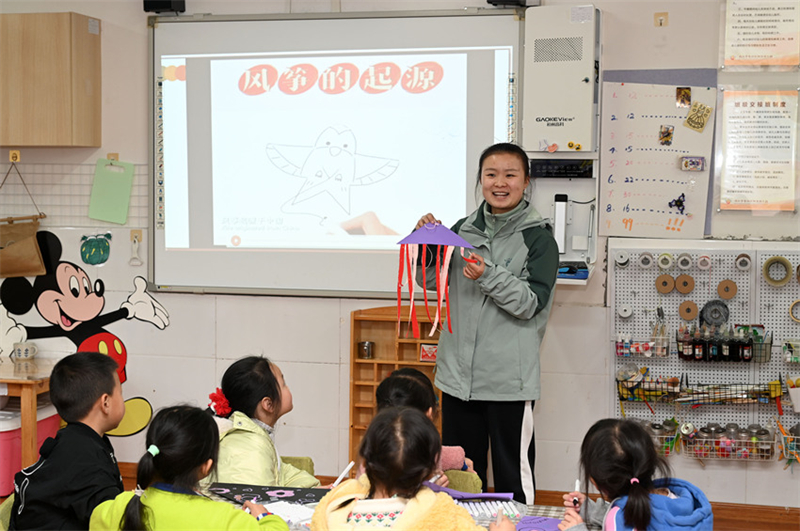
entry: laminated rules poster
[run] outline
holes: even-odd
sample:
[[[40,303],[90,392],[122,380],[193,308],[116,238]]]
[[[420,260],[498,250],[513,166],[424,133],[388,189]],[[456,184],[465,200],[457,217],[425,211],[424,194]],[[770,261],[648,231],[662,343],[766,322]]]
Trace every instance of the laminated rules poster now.
[[[722,138],[723,160],[720,181],[720,210],[785,211],[795,211],[795,173],[798,91],[755,91],[725,90],[723,100],[724,109]]]

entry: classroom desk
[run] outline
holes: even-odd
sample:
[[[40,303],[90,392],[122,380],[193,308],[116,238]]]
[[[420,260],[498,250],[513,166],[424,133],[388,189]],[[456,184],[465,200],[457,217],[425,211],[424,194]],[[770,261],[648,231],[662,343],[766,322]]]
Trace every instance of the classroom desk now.
[[[21,466],[24,468],[36,462],[38,458],[37,445],[37,395],[49,391],[49,382],[52,369],[57,360],[38,359],[16,362],[9,359],[0,359],[0,384],[7,386],[9,396],[20,397],[21,425]]]
[[[562,519],[565,511],[565,506],[555,506],[533,505],[526,506],[514,502],[524,516],[537,516],[551,518]],[[214,492],[204,491],[203,494],[216,501],[237,505],[230,497],[232,493],[225,497]],[[265,487],[254,485],[241,485],[257,497],[261,497],[262,491],[275,488],[280,489],[279,487]],[[290,527],[290,531],[300,530],[304,531],[308,528],[302,524],[298,524]],[[265,505],[271,502],[259,500],[258,503]],[[309,507],[315,507],[316,503],[306,505]],[[220,485],[221,487],[234,488],[227,485]],[[282,490],[292,490],[290,487]],[[476,520],[477,523],[482,523]]]

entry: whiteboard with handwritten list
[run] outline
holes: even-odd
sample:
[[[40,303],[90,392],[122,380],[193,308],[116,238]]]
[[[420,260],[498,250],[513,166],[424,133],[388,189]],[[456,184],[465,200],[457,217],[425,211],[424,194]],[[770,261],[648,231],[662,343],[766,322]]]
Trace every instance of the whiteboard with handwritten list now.
[[[688,87],[627,83],[604,83],[601,136],[600,234],[610,236],[673,238],[703,238],[713,137],[716,89],[708,87]]]

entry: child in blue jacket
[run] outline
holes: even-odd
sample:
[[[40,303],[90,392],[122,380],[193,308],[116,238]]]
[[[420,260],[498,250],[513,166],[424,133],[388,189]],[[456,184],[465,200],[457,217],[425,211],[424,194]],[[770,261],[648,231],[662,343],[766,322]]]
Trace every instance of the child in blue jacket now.
[[[639,423],[631,420],[605,419],[593,424],[582,442],[580,463],[584,478],[584,490],[588,490],[589,481],[599,490],[601,497],[594,502],[581,492],[572,492],[564,495],[564,504],[568,507],[564,518],[559,526],[560,530],[586,531],[585,521],[606,531],[631,530],[647,531],[664,530],[713,530],[713,515],[710,504],[703,492],[689,482],[669,477],[670,469],[665,459],[657,453],[653,440]],[[664,477],[654,478],[658,471]]]

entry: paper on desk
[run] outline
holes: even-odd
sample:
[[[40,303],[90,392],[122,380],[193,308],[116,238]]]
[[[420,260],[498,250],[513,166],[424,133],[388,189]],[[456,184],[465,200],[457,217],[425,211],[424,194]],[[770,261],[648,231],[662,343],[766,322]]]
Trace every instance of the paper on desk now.
[[[264,507],[270,512],[279,516],[289,524],[299,524],[311,520],[315,509],[303,505],[282,501],[266,504]]]
[[[516,525],[516,531],[557,531],[561,520],[554,518],[535,516],[524,516]]]
[[[134,164],[100,158],[97,162],[94,180],[91,193],[88,216],[89,218],[121,224],[126,224],[134,174]]]

